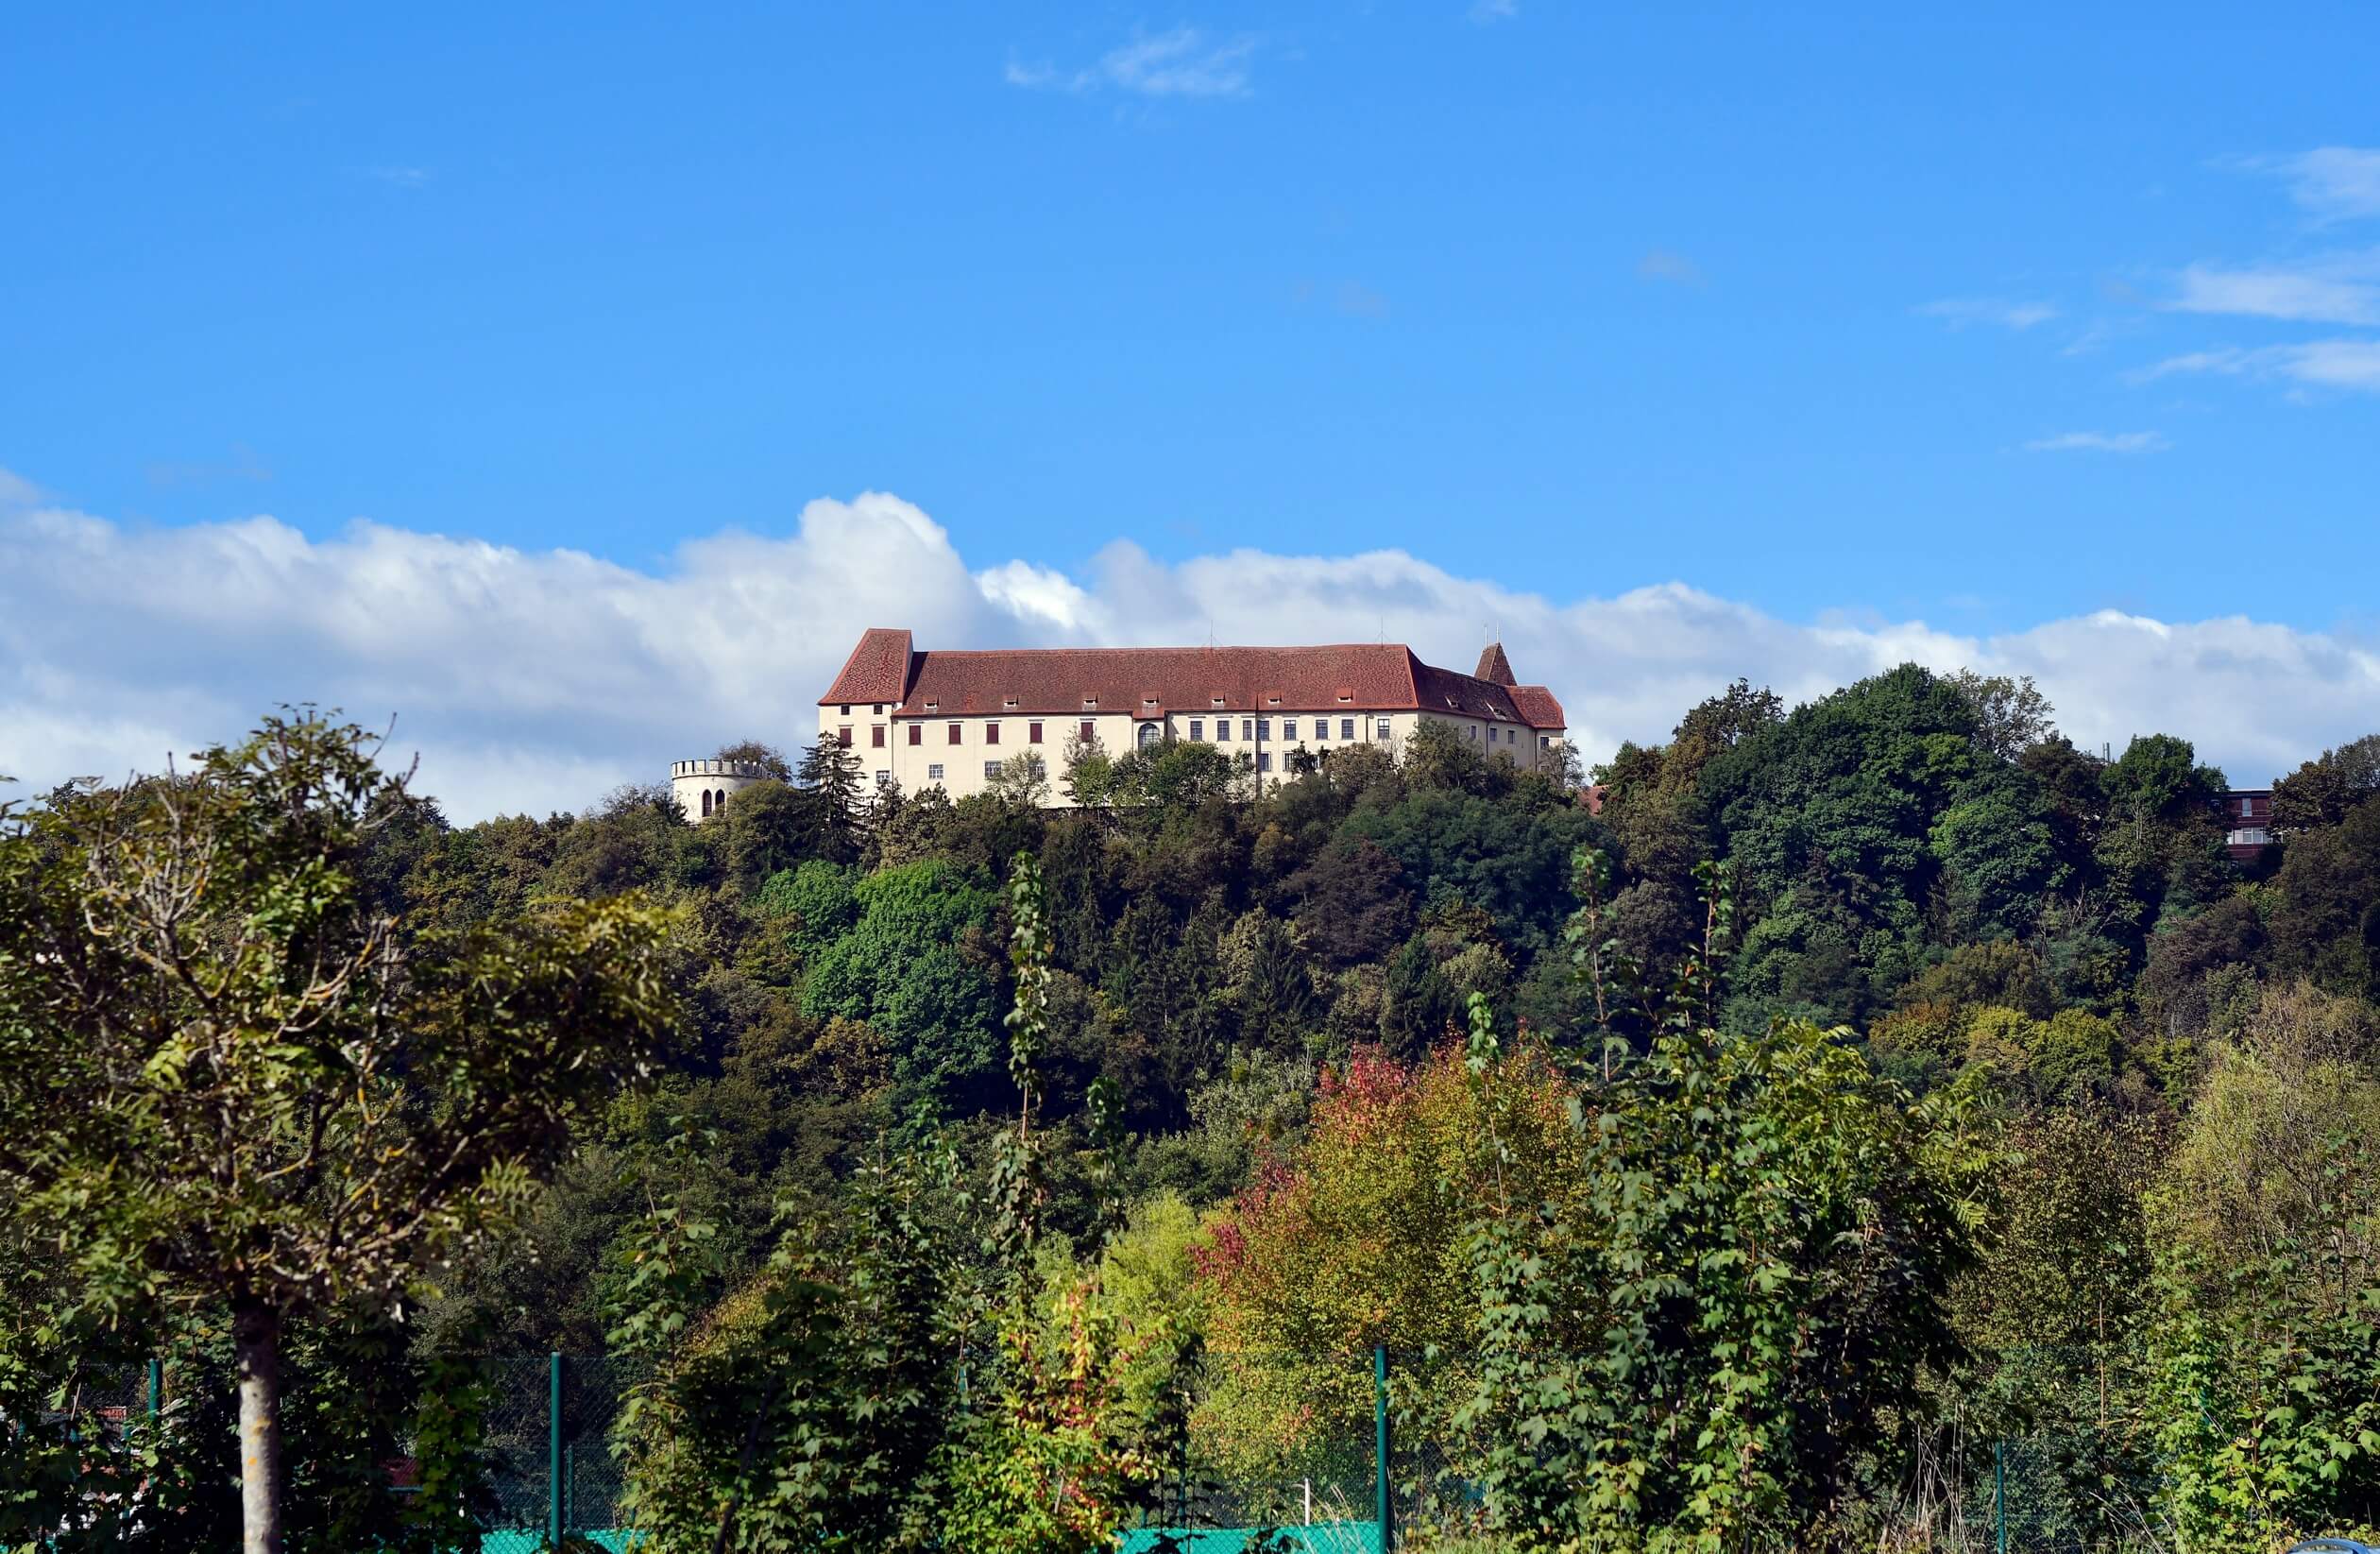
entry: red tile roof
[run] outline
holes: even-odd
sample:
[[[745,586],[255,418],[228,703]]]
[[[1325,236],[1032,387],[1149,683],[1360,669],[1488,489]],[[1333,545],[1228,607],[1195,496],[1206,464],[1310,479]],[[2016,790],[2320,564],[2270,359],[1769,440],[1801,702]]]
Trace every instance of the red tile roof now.
[[[1548,728],[1561,728],[1559,704],[1540,688],[1515,689],[1424,664],[1401,644],[1351,644],[1307,647],[1137,648],[911,652],[908,632],[870,630],[821,703],[898,701],[901,718],[998,714],[1078,716],[1087,711],[1145,717],[1215,712],[1275,713],[1420,709]],[[904,689],[891,692],[896,665],[908,666]]]
[[[913,672],[915,657],[910,630],[894,628],[868,628],[831,686],[820,698],[820,705],[863,703],[897,703],[903,700]]]
[[[1474,677],[1507,687],[1517,684],[1517,678],[1512,670],[1501,643],[1497,642],[1488,645],[1483,652],[1474,674]]]
[[[1557,698],[1545,686],[1507,686],[1507,693],[1525,722],[1533,727],[1561,729],[1567,727],[1565,712]]]

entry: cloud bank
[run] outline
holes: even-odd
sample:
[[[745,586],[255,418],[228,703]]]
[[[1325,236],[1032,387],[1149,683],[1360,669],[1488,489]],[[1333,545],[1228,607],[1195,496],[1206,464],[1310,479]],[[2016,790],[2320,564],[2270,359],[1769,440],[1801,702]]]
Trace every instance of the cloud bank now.
[[[616,784],[665,776],[668,762],[749,735],[793,747],[815,731],[815,700],[866,625],[908,625],[923,646],[1405,640],[1429,660],[1467,669],[1493,628],[1523,676],[1554,687],[1591,760],[1625,739],[1662,739],[1683,709],[1742,675],[1801,701],[1905,660],[2036,675],[2076,740],[2094,745],[2157,729],[2189,736],[2238,781],[2262,781],[2324,746],[2380,727],[2380,653],[2338,636],[2236,618],[2174,623],[2108,611],[1980,639],[1927,625],[1830,617],[1795,623],[1675,582],[1604,597],[1556,598],[1457,574],[1399,551],[1310,557],[1243,550],[1168,564],[1121,540],[1076,574],[1023,559],[972,567],[945,528],[889,493],[808,502],[786,534],[724,531],[685,543],[652,573],[568,550],[530,551],[363,522],[318,540],[271,518],[146,530],[42,504],[31,485],[0,474],[0,771],[21,778],[20,798],[74,775],[124,776],[238,733],[276,704],[314,702],[376,726],[395,718],[394,750],[421,758],[420,786],[457,818],[582,809]]]

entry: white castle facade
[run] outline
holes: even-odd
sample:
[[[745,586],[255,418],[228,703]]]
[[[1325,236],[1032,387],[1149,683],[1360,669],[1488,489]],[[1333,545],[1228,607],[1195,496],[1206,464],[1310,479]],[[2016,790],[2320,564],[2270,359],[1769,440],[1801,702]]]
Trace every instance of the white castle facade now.
[[[864,783],[913,794],[937,787],[955,799],[983,791],[1019,755],[1038,754],[1049,777],[1048,804],[1068,805],[1061,777],[1067,743],[1076,739],[1115,755],[1182,741],[1213,743],[1229,755],[1247,755],[1260,783],[1280,780],[1300,750],[1316,756],[1355,743],[1399,749],[1424,723],[1442,723],[1488,758],[1533,769],[1558,769],[1566,732],[1562,707],[1547,687],[1518,684],[1501,644],[1490,644],[1470,675],[1427,665],[1402,644],[1268,647],[919,650],[904,628],[871,628],[819,700],[818,734],[851,750]],[[691,760],[672,765],[672,790],[688,818],[700,821],[765,773],[747,762]]]

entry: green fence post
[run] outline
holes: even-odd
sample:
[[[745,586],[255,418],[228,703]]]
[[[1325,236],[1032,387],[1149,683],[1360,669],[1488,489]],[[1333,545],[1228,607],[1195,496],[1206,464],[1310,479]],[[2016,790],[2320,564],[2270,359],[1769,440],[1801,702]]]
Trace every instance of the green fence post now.
[[[563,1358],[559,1352],[551,1352],[549,1361],[549,1533],[552,1547],[561,1548],[566,1529],[563,1500],[564,1464],[562,1408],[563,1396]]]
[[[1995,1484],[1994,1513],[1997,1554],[2007,1554],[2007,1525],[2005,1507],[2004,1443],[1996,1441],[1994,1444]]]
[[[153,1423],[162,1410],[162,1358],[151,1358],[147,1365],[147,1380],[148,1386],[147,1411]]]
[[[1391,1432],[1388,1400],[1388,1375],[1387,1353],[1384,1344],[1374,1347],[1375,1417],[1376,1436],[1375,1509],[1381,1554],[1386,1554],[1395,1545],[1391,1519],[1390,1477]]]

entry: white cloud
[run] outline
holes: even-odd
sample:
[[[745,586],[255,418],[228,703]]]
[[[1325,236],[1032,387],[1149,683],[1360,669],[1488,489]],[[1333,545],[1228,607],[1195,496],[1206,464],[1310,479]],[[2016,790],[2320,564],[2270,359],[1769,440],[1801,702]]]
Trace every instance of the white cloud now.
[[[1225,40],[1211,40],[1198,28],[1182,26],[1159,34],[1141,36],[1106,53],[1094,65],[1067,73],[1046,61],[1028,64],[1012,58],[1003,71],[1008,84],[1029,89],[1059,88],[1079,93],[1112,89],[1142,96],[1208,98],[1247,96],[1250,92],[1250,68],[1261,40],[1246,33]]]
[[[2171,445],[2163,435],[2152,431],[2119,433],[2079,431],[2060,434],[2030,441],[2024,445],[2027,452],[2095,452],[2129,454],[2167,451]]]
[[[0,466],[0,506],[29,505],[42,500],[42,491],[30,482]]]
[[[2353,324],[2380,323],[2380,286],[2372,283],[2380,274],[2380,254],[2338,255],[2299,265],[2231,268],[2199,263],[2181,271],[2178,295],[2166,305],[2174,311],[2265,317],[2283,320]]]
[[[1590,757],[1625,739],[1661,739],[1685,709],[1742,675],[1802,700],[1903,661],[2035,675],[2079,742],[2116,743],[2151,728],[2184,734],[2243,780],[2269,778],[2321,747],[2380,728],[2380,655],[2340,637],[2240,619],[2175,623],[2105,612],[1982,639],[1926,624],[1829,617],[1797,624],[1674,582],[1606,597],[1553,598],[1456,574],[1395,550],[1326,558],[1242,550],[1167,564],[1126,541],[1109,545],[1078,575],[1019,559],[971,571],[943,527],[896,496],[807,503],[789,534],[724,531],[683,544],[658,572],[640,572],[567,550],[529,551],[366,523],[314,540],[270,518],[153,530],[39,506],[0,515],[0,767],[34,792],[72,775],[123,776],[236,734],[273,705],[312,701],[375,726],[394,716],[396,759],[421,755],[420,785],[459,818],[584,807],[619,781],[654,779],[671,761],[748,735],[796,746],[815,728],[814,702],[866,625],[910,626],[923,647],[960,645],[1405,640],[1429,660],[1468,669],[1492,625],[1523,676],[1554,687]]]
[[[2300,205],[2326,219],[2348,219],[2380,215],[2380,149],[2329,145],[2267,164],[2290,179],[2293,196]]]
[[[1468,12],[1469,20],[1477,25],[1487,26],[1516,18],[1519,13],[1518,0],[1474,0]]]
[[[1915,310],[1919,315],[1942,318],[1954,330],[1982,323],[2020,331],[2027,330],[2060,316],[2058,308],[2046,302],[1991,298],[1973,297],[1946,299],[1921,306]]]
[[[2134,376],[2144,380],[2182,373],[2218,373],[2263,378],[2280,377],[2307,387],[2380,393],[2380,339],[2338,338],[2298,344],[2250,349],[2227,348],[2178,355],[2151,366]]]

